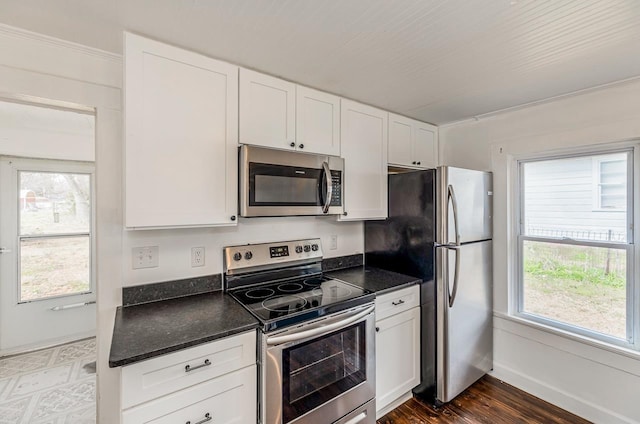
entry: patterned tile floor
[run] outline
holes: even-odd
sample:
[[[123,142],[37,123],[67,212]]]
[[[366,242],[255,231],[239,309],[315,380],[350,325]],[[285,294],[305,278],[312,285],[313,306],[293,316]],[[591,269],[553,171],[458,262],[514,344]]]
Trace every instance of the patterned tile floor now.
[[[96,424],[95,388],[96,382],[95,374],[96,344],[95,337],[34,352],[0,359],[0,424]]]

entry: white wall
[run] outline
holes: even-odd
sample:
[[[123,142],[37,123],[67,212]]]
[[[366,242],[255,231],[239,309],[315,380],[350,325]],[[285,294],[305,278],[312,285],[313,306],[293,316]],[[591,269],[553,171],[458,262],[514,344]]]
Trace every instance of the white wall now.
[[[494,376],[595,422],[610,423],[640,423],[640,353],[628,351],[622,352],[603,345],[527,324],[508,315],[510,293],[509,278],[513,264],[509,260],[512,243],[511,234],[512,217],[507,213],[514,182],[513,156],[640,138],[640,80],[635,80],[582,94],[461,123],[440,129],[442,164],[494,171]]]
[[[335,217],[290,217],[286,218],[240,218],[237,227],[227,227],[192,229],[125,231],[123,248],[124,272],[124,286],[221,273],[223,269],[222,258],[222,247],[230,245],[321,237],[324,257],[334,257],[363,252],[363,224],[359,222],[337,222]],[[146,269],[132,270],[132,247],[159,246],[159,267]],[[205,266],[192,268],[190,263],[191,257],[191,247],[205,247]],[[329,250],[330,235],[338,235],[338,250]]]

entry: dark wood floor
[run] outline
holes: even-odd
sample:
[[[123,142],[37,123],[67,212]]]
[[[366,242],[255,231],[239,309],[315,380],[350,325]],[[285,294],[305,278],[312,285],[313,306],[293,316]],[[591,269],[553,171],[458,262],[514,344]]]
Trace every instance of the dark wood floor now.
[[[588,424],[589,422],[570,413],[492,377],[485,376],[460,395],[450,403],[438,408],[423,403],[414,398],[406,402],[377,421],[378,424],[428,424],[432,423],[497,424],[534,423],[555,424]]]

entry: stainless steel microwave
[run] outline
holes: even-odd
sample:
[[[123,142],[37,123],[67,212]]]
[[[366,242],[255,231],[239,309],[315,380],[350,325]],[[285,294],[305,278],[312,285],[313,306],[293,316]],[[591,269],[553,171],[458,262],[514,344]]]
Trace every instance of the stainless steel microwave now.
[[[240,148],[239,169],[239,184],[240,216],[247,217],[316,215],[335,215],[343,213],[343,188],[344,160],[340,157],[279,150],[244,145]]]

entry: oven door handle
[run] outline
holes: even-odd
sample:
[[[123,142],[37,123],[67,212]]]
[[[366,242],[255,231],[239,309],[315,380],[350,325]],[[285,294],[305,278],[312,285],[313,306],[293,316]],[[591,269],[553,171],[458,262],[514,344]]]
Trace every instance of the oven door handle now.
[[[289,342],[297,341],[323,334],[345,327],[360,320],[367,315],[373,312],[376,306],[371,306],[363,311],[347,318],[336,322],[311,329],[284,335],[268,337],[266,341],[267,345],[276,345]]]

